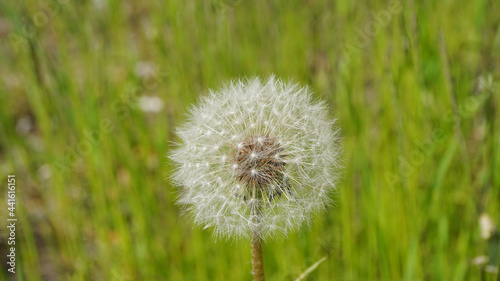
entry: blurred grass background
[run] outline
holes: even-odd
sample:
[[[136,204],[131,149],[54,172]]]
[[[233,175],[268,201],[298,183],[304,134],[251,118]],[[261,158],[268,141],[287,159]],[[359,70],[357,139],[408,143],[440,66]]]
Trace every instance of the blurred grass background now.
[[[174,126],[182,122],[188,106],[209,88],[217,88],[230,79],[251,75],[267,76],[273,73],[280,77],[311,85],[319,97],[327,101],[342,130],[346,166],[335,206],[316,217],[309,227],[280,241],[269,241],[265,246],[265,267],[268,280],[292,280],[325,255],[327,259],[305,280],[498,280],[498,233],[486,240],[481,237],[478,217],[485,212],[496,225],[500,222],[500,2],[492,0],[460,1],[328,1],[324,0],[288,1],[244,1],[232,0],[186,1],[27,0],[0,2],[0,180],[5,194],[8,174],[16,174],[18,203],[17,258],[16,280],[251,280],[250,246],[248,241],[213,241],[210,230],[195,229],[175,204],[176,190],[167,180],[171,166],[165,157],[174,138]],[[0,228],[1,266],[0,280],[15,280],[6,270],[7,228]],[[485,264],[475,265],[474,258],[484,256],[490,259]],[[0,209],[1,219],[7,216],[6,202]]]

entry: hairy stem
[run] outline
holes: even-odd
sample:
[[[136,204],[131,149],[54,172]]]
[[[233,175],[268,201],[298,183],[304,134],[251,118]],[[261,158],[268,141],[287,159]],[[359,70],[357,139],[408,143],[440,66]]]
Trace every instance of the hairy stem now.
[[[261,238],[259,237],[257,233],[253,233],[252,236],[252,259],[253,269],[254,281],[263,281],[265,280],[264,269],[263,259],[262,242]]]
[[[253,269],[254,281],[263,281],[265,280],[263,259],[262,240],[260,236],[260,229],[258,228],[252,232],[252,259]],[[252,208],[253,222],[258,225],[260,223],[261,215],[261,197],[262,197],[260,193],[257,194],[257,188],[254,184],[253,189],[253,198],[259,198],[259,200],[256,200],[256,203],[252,204]]]

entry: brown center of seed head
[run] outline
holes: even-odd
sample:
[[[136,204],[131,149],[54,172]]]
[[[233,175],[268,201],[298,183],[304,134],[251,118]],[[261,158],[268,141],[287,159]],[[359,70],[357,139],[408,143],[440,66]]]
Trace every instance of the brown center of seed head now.
[[[237,179],[248,187],[258,187],[262,193],[264,188],[272,184],[281,184],[283,180],[285,166],[286,164],[283,157],[287,156],[279,153],[283,151],[283,147],[274,139],[267,136],[253,136],[246,139],[237,146],[233,158],[233,167],[234,173]]]

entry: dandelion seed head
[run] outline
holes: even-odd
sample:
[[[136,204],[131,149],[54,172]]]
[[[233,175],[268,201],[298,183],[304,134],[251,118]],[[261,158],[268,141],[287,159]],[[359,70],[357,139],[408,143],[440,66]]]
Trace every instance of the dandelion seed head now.
[[[189,111],[189,120],[177,130],[179,144],[168,156],[177,165],[171,179],[181,188],[178,203],[184,205],[197,224],[204,228],[214,228],[216,237],[246,237],[258,232],[262,239],[286,234],[297,229],[330,203],[330,195],[336,188],[340,164],[339,130],[335,128],[324,103],[313,99],[310,89],[291,83],[285,83],[272,77],[265,82],[257,78],[233,81],[218,91],[213,91],[204,97]]]

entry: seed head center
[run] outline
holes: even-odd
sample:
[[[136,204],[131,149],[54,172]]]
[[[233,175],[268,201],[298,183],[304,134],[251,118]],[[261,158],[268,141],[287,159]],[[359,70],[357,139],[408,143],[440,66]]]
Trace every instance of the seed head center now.
[[[274,139],[267,136],[253,136],[246,139],[237,146],[235,147],[235,151],[233,157],[233,166],[234,174],[239,181],[249,187],[253,186],[257,187],[261,190],[273,183],[280,184],[283,180],[283,175],[286,163],[283,158],[287,155],[279,154],[283,151],[283,147]]]

